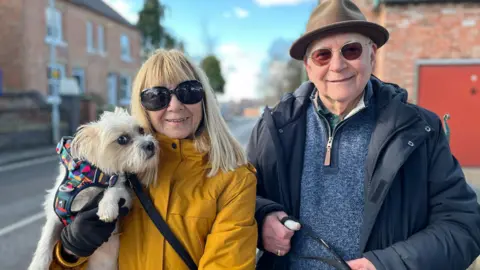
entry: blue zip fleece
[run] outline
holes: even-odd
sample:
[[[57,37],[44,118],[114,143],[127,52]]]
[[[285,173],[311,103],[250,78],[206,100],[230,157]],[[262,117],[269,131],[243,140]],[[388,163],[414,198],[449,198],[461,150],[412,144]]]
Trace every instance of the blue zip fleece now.
[[[359,249],[360,231],[363,216],[364,198],[365,161],[367,156],[368,148],[375,123],[374,108],[368,105],[373,103],[368,100],[371,96],[370,82],[366,88],[365,101],[366,107],[338,124],[334,131],[330,135],[334,134],[331,152],[331,159],[329,167],[325,165],[326,149],[329,135],[328,122],[316,112],[312,103],[307,111],[307,120],[304,165],[301,182],[300,211],[300,221],[310,226],[317,235],[323,239],[346,260],[357,258],[361,256]],[[323,246],[299,231],[295,235],[292,241],[292,253],[304,256],[317,256],[329,258],[333,258]],[[290,269],[335,269],[325,264],[317,261],[299,259],[291,256]]]

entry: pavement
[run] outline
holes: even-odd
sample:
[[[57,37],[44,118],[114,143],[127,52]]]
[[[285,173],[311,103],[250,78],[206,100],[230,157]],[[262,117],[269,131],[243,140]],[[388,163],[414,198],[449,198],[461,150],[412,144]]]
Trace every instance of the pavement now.
[[[20,162],[27,160],[30,160],[38,158],[43,158],[48,156],[52,156],[56,155],[55,149],[56,145],[51,145],[43,146],[29,149],[25,150],[9,151],[5,151],[0,153],[0,167]]]

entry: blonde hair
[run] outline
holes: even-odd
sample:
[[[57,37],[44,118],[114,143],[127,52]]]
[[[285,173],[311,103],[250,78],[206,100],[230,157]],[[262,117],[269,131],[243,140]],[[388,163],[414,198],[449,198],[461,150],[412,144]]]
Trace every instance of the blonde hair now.
[[[154,86],[175,85],[187,80],[196,80],[200,81],[204,89],[205,97],[202,102],[203,112],[203,130],[199,135],[194,137],[196,147],[198,151],[208,153],[209,161],[212,167],[208,175],[210,177],[215,175],[221,170],[227,172],[247,163],[246,155],[241,145],[230,132],[226,123],[221,115],[219,107],[213,91],[207,77],[204,72],[191,61],[180,51],[173,49],[172,50],[158,49],[147,59],[138,72],[134,81],[133,86],[131,100],[131,110],[132,114],[148,132],[155,133],[147,113],[141,104],[140,98],[140,94],[143,89]]]

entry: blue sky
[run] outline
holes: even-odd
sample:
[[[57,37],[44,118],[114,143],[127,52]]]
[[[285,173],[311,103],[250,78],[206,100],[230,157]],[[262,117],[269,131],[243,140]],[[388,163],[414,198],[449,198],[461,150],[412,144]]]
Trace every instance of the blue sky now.
[[[288,57],[288,49],[292,41],[299,37],[304,30],[310,12],[318,0],[163,0],[160,2],[168,7],[163,23],[170,33],[185,42],[187,54],[197,59],[203,57],[208,52],[210,47],[219,58],[222,64],[222,72],[227,81],[226,94],[219,98],[223,100],[238,100],[244,98],[262,97],[262,92],[259,88],[259,83],[262,78],[261,73],[269,56],[274,52]],[[143,7],[143,0],[103,0],[134,24],[138,18],[138,11]],[[213,42],[214,46],[207,46],[207,35]]]

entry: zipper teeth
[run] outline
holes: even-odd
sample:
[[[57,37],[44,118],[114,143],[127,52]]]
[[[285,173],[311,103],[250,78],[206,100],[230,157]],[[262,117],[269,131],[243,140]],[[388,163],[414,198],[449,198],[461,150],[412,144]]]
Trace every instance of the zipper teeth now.
[[[334,129],[332,135],[332,131],[330,125],[328,121],[323,115],[319,114],[318,115],[323,119],[326,124],[328,129],[327,142],[327,152],[329,148],[330,149],[330,153],[329,154],[331,159],[331,151],[333,147],[333,140],[339,128],[344,125],[347,121],[360,112],[366,109],[368,107],[364,107],[358,111],[353,115],[348,118],[341,121]],[[331,160],[330,162],[331,165]]]
[[[375,158],[374,162],[374,166],[375,168],[377,161],[378,163],[379,154],[380,152],[384,147],[391,139],[394,136],[398,133],[405,129],[414,123],[417,122],[417,119],[413,119],[413,120],[404,125],[396,130],[394,133],[390,134],[384,142],[379,149],[381,149],[380,150]],[[374,177],[369,177],[368,182],[367,190],[367,194],[369,194],[372,180],[372,178]],[[372,176],[373,176],[373,172],[372,171]]]

